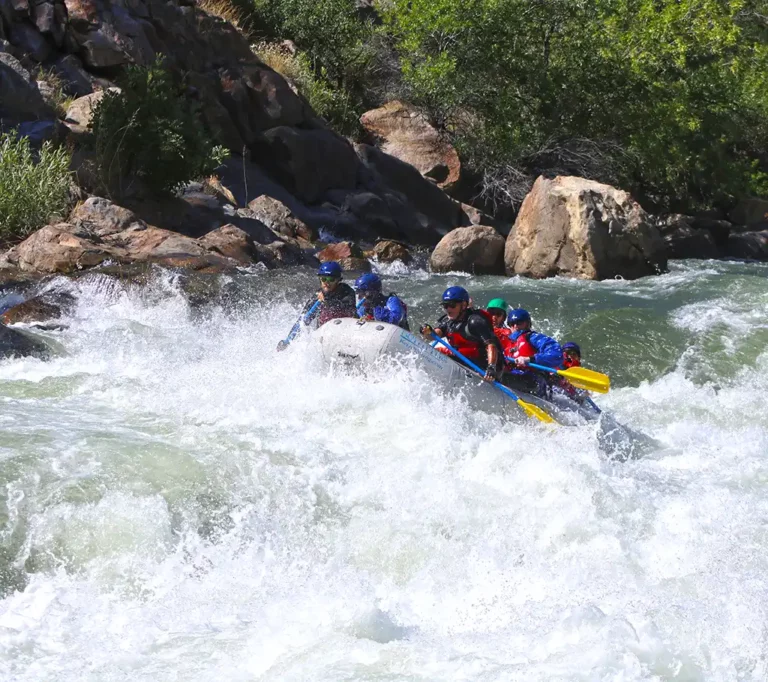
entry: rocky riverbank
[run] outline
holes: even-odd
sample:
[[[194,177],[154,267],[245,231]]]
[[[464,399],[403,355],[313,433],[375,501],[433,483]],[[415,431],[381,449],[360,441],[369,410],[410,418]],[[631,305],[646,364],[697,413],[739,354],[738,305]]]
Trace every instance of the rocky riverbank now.
[[[743,202],[729,214],[651,216],[625,191],[578,177],[539,178],[512,223],[458,200],[466,186],[459,156],[415,107],[396,101],[361,116],[368,143],[355,143],[334,132],[312,109],[295,86],[256,57],[241,30],[189,2],[157,0],[29,3],[25,0],[0,0],[0,113],[3,131],[13,130],[39,144],[48,139],[71,147],[77,202],[70,214],[44,226],[0,255],[0,279],[7,287],[49,276],[95,270],[123,274],[127,267],[159,266],[207,275],[235,272],[239,268],[313,266],[320,260],[339,259],[347,269],[366,270],[374,252],[380,261],[411,258],[407,246],[428,248],[432,270],[547,277],[555,275],[596,279],[641,277],[663,272],[669,257],[768,259],[768,202],[756,199]],[[110,199],[100,195],[90,174],[88,145],[93,109],[127,64],[150,65],[160,54],[172,70],[185,73],[188,97],[195,100],[208,130],[231,154],[213,177],[187,184],[175,197],[161,199],[141,193]],[[5,322],[30,317],[8,311]]]

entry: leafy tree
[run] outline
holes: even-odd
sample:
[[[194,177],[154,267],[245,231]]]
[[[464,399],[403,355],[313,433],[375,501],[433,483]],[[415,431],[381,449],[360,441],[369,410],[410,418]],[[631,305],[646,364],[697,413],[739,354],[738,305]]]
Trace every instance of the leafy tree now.
[[[746,0],[393,0],[386,23],[398,40],[404,73],[418,101],[429,110],[435,122],[453,135],[475,167],[506,168],[508,177],[528,178],[544,170],[581,173],[609,181],[628,183],[649,199],[665,205],[726,203],[733,194],[761,190],[760,152],[766,149],[768,110],[768,75],[765,40],[746,31],[743,23],[751,10]]]

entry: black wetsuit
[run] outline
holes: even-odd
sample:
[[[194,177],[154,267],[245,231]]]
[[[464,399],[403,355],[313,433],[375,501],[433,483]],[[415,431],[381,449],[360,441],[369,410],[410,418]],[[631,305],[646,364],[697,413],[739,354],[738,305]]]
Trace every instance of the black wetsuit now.
[[[443,315],[438,321],[435,329],[441,331],[448,342],[464,355],[484,370],[487,368],[487,345],[494,345],[497,349],[497,370],[500,376],[503,365],[503,351],[500,343],[493,330],[492,323],[481,313],[476,310],[469,308],[456,320],[451,320],[447,315]],[[458,359],[459,364],[464,364]]]
[[[324,296],[324,300],[314,318],[319,326],[334,318],[350,317],[357,318],[355,291],[344,282],[340,282],[333,291],[323,292]],[[305,305],[304,313],[313,305],[316,299],[312,299]]]

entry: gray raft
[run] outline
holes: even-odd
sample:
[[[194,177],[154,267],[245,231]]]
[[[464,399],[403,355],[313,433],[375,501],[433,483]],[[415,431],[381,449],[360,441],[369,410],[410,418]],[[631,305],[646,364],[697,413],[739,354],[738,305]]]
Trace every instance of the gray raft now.
[[[527,422],[531,419],[516,402],[493,386],[480,380],[478,376],[428,344],[422,338],[391,324],[347,318],[330,320],[312,334],[313,341],[319,343],[323,360],[330,365],[336,365],[363,370],[369,366],[411,359],[417,362],[426,374],[453,393],[461,393],[473,408],[499,415],[519,423]],[[600,413],[590,406],[579,404],[562,394],[549,401],[527,393],[518,393],[524,401],[536,404],[561,425],[574,426],[596,424],[598,443],[604,451],[619,459],[635,457],[654,441],[621,425],[604,412]]]

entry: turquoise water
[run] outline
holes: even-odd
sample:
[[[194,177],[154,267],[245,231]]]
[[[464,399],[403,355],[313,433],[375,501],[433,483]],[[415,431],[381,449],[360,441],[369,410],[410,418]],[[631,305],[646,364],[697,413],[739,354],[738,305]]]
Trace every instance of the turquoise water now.
[[[407,299],[413,324],[437,317],[439,293],[449,284],[464,284],[479,304],[499,295],[530,310],[539,330],[581,343],[587,364],[611,375],[615,389],[597,401],[619,420],[654,437],[660,445],[640,460],[617,464],[598,450],[592,427],[551,430],[533,423],[518,426],[469,410],[459,397],[444,395],[408,367],[363,378],[327,373],[306,341],[279,355],[273,352],[316,280],[308,273],[254,273],[223,281],[213,305],[191,307],[175,279],[161,275],[150,285],[132,290],[94,277],[67,284],[79,301],[64,330],[42,333],[64,349],[52,361],[3,360],[0,369],[0,680],[484,680],[763,680],[767,678],[768,548],[768,266],[687,261],[663,276],[634,281],[588,282],[429,275],[418,269],[382,268],[387,284]]]

